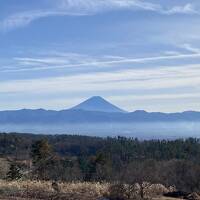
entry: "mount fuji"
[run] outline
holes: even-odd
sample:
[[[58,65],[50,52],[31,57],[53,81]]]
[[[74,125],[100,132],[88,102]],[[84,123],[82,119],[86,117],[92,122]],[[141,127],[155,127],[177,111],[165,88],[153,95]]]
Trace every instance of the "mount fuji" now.
[[[200,137],[200,112],[190,111],[175,113],[145,112],[147,111],[140,110],[132,112],[127,112],[104,99],[98,96],[94,96],[79,104],[69,109],[61,110],[60,111],[39,109],[34,110],[30,109],[26,109],[9,111],[0,111],[0,132],[44,133],[59,134],[72,134],[98,136],[114,136],[118,135],[142,138],[142,139],[153,138],[162,138],[187,137]]]
[[[103,98],[99,96],[96,96],[92,97],[83,102],[76,106],[70,109],[75,110],[80,110],[91,111],[108,112],[113,113],[120,112],[124,113],[125,111],[114,105],[109,102]]]

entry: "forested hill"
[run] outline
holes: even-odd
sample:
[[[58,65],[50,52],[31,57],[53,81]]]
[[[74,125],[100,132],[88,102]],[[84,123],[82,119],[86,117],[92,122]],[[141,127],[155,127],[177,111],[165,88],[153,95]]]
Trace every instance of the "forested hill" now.
[[[190,192],[200,191],[200,140],[191,138],[184,140],[176,140],[172,141],[162,140],[156,140],[142,141],[135,139],[119,137],[113,138],[105,138],[78,136],[62,135],[34,135],[13,133],[11,134],[2,133],[0,136],[0,178],[7,178],[8,180],[27,179],[26,175],[28,171],[28,179],[33,180],[52,180],[72,182],[76,181],[80,182],[107,182],[111,183],[115,182],[130,183],[128,184],[146,182],[163,184],[167,186],[174,186],[179,190]],[[10,165],[9,170],[5,173],[7,165]]]
[[[0,133],[0,154],[3,156],[15,156],[22,159],[26,159],[29,155],[32,144],[39,140],[43,140],[44,139],[48,141],[58,155],[65,157],[66,156],[73,156],[77,157],[84,156],[92,156],[101,153],[105,154],[106,156],[117,157],[121,160],[148,159],[164,160],[177,159],[188,159],[198,161],[200,162],[200,139],[196,139],[190,138],[185,140],[181,139],[171,141],[169,140],[155,140],[141,141],[137,139],[133,138],[116,137],[114,138],[109,137],[105,138],[73,135],[35,135],[31,134],[9,133],[11,134],[4,133]]]

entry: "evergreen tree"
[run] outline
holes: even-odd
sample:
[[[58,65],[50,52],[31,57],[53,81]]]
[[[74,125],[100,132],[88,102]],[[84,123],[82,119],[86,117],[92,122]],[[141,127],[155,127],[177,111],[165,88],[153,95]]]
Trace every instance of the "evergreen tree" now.
[[[43,139],[43,140],[38,141],[33,144],[32,146],[31,155],[34,167],[33,174],[37,179],[47,180],[49,176],[48,175],[48,170],[49,166],[52,162],[51,163],[52,155],[52,148],[48,142],[48,141]]]
[[[33,144],[32,147],[31,154],[33,162],[33,163],[37,165],[39,163],[49,159],[51,157],[52,153],[52,148],[48,142],[48,141],[44,139],[39,141],[38,141]]]
[[[11,163],[9,170],[7,174],[7,179],[10,180],[18,180],[22,178],[23,177],[22,168],[20,165],[15,162]]]

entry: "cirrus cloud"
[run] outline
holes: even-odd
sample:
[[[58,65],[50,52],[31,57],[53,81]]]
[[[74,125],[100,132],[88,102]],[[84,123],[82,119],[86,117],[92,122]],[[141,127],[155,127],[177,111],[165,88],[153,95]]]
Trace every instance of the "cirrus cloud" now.
[[[32,22],[41,18],[56,16],[76,16],[93,15],[98,13],[111,11],[114,10],[141,10],[155,12],[161,14],[167,15],[176,14],[200,14],[191,3],[183,5],[176,5],[170,8],[166,8],[161,4],[157,4],[145,1],[139,0],[100,0],[102,1],[96,0],[58,0],[54,5],[54,7],[50,7],[45,9],[29,10],[17,13],[12,14],[6,17],[0,21],[0,31],[8,31],[18,27],[22,27],[28,25]]]

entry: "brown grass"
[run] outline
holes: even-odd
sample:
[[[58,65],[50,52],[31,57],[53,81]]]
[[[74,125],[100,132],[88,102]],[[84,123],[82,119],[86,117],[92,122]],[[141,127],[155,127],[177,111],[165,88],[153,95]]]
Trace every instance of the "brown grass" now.
[[[64,199],[73,200],[78,199],[89,200],[87,199],[95,200],[100,197],[102,197],[104,193],[106,193],[109,186],[108,184],[92,183],[60,183],[59,185],[60,189],[60,193],[58,194],[53,190],[52,186],[52,182],[28,181],[19,181],[21,182],[16,181],[12,182],[0,181],[0,198],[8,198],[17,197],[21,198],[42,199]]]
[[[109,189],[111,185],[107,183],[59,183],[60,192],[58,193],[53,190],[52,186],[52,182],[30,181],[17,181],[9,182],[1,180],[0,181],[0,199],[11,200],[17,200],[29,199],[33,200],[33,199],[37,200],[41,199],[48,200],[46,199],[75,200],[95,200],[99,198],[105,196],[103,195],[109,196]],[[148,193],[152,193],[153,190],[157,195],[162,195],[162,192],[167,190],[164,186],[157,184],[156,185],[152,185],[147,189]],[[162,198],[158,198],[156,200],[160,199]]]
[[[4,158],[0,158],[0,179],[1,179],[5,178],[10,166],[10,164],[8,160]]]

